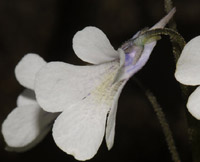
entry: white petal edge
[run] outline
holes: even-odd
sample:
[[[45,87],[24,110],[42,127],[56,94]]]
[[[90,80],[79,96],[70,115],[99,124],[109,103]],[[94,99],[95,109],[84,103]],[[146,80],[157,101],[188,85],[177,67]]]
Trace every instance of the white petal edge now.
[[[200,87],[198,87],[190,96],[188,99],[187,107],[189,112],[197,119],[200,120]]]
[[[176,69],[175,76],[177,80],[183,84],[188,85],[200,85],[200,73],[199,75],[200,67],[200,36],[197,36],[188,42],[184,48],[179,59],[178,60],[176,67]]]
[[[113,147],[115,134],[115,133],[116,117],[118,104],[118,100],[122,90],[127,81],[127,80],[123,82],[118,89],[118,90],[115,95],[112,106],[110,109],[110,111],[108,115],[106,127],[106,135],[105,137],[108,150],[109,150]]]
[[[108,112],[108,108],[106,108],[100,104],[96,104],[96,102],[91,102],[86,100],[76,105],[74,105],[64,111],[56,120],[53,127],[53,137],[58,147],[62,150],[68,154],[72,155],[76,158],[74,159],[80,160],[82,161],[91,159],[97,152],[102,142],[105,131],[105,127],[106,117]]]
[[[117,51],[113,48],[105,34],[99,29],[95,27],[89,26],[90,27],[86,27],[82,30],[76,33],[73,38],[73,48],[77,56],[84,61],[90,63],[95,64],[99,64],[115,60],[115,59],[119,58],[119,55]]]
[[[76,104],[84,98],[88,96],[95,86],[99,85],[103,79],[102,75],[106,74],[111,71],[111,66],[119,66],[119,62],[112,62],[98,65],[82,66],[77,66],[61,62],[51,62],[42,68],[38,73],[36,77],[35,91],[37,100],[40,105],[45,111],[52,112],[60,112],[64,110],[74,104]]]
[[[37,101],[36,100],[34,91],[33,91],[29,89],[26,89],[18,96],[17,101],[17,107],[28,105],[37,104]]]
[[[21,106],[14,109],[7,117],[4,121],[2,125],[2,133],[5,141],[8,146],[7,145],[7,150],[12,151],[20,152],[22,151],[26,151],[33,147],[41,141],[47,134],[50,130],[51,128],[52,122],[57,116],[57,114],[52,114],[45,112],[36,104],[32,104],[32,105]]]
[[[31,53],[30,53],[26,55],[20,60],[15,69],[15,74],[18,81],[21,85],[25,87],[33,90],[34,89],[34,85],[35,77],[36,74],[42,66],[44,66],[46,63],[39,55]]]

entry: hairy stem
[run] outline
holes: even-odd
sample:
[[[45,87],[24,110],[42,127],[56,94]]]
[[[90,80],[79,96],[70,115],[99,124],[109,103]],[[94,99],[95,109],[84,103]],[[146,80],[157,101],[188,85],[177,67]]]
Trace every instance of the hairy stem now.
[[[172,156],[173,161],[176,162],[180,162],[180,160],[175,144],[172,134],[172,133],[168,124],[167,120],[166,120],[164,112],[163,112],[161,107],[158,103],[155,96],[149,91],[145,91],[147,92],[145,93],[150,103],[151,103],[154,110],[161,125],[163,132],[165,136],[166,141],[168,145],[168,148]]]
[[[134,80],[143,91],[144,91],[147,98],[151,104],[158,119],[160,124],[166,140],[167,145],[172,157],[172,160],[175,162],[181,162],[180,159],[179,155],[176,148],[174,140],[172,135],[172,131],[170,129],[169,125],[167,121],[164,113],[161,106],[159,104],[156,98],[150,90],[146,90],[142,84],[138,80],[134,78]]]

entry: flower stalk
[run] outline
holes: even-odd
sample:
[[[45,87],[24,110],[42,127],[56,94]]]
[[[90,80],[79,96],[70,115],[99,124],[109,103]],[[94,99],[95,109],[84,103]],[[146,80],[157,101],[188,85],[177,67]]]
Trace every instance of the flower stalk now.
[[[134,80],[140,88],[144,91],[145,95],[146,96],[148,100],[151,104],[159,122],[161,126],[163,133],[165,137],[166,142],[173,161],[176,162],[181,162],[178,152],[176,148],[172,133],[171,129],[170,129],[169,125],[165,116],[165,114],[162,109],[162,108],[158,102],[156,98],[152,92],[144,87],[143,84],[136,79],[134,77]]]
[[[151,103],[154,110],[156,114],[162,128],[163,132],[165,136],[166,141],[168,146],[168,148],[171,154],[172,158],[174,162],[179,162],[181,161],[175,145],[174,139],[173,138],[172,133],[170,129],[169,125],[167,121],[164,113],[162,109],[162,108],[157,101],[156,97],[153,94],[153,93],[148,90],[145,93],[145,94],[147,97],[150,103]]]

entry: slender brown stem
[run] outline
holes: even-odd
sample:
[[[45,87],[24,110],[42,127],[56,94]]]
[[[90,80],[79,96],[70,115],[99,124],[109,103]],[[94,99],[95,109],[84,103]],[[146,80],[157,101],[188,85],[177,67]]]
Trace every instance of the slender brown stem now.
[[[155,112],[160,124],[165,137],[168,148],[171,154],[172,158],[174,162],[181,162],[179,155],[176,148],[174,140],[172,135],[172,131],[170,129],[169,125],[167,121],[164,113],[161,106],[159,104],[156,98],[150,90],[146,90],[142,84],[138,80],[134,78],[134,82],[136,82],[140,88],[144,91],[147,98],[151,104],[153,108],[154,112]]]
[[[166,120],[164,112],[163,113],[162,108],[158,103],[156,97],[148,90],[149,91],[145,91],[147,92],[145,93],[150,103],[151,103],[154,110],[156,114],[162,128],[163,132],[165,136],[166,141],[168,146],[168,148],[171,154],[172,158],[174,162],[181,162],[179,155],[176,148],[175,143],[173,138],[172,133],[168,124],[167,120]]]

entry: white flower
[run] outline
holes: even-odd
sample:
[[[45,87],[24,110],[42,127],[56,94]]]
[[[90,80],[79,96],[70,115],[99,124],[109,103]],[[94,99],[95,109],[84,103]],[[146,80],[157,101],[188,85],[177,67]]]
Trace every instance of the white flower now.
[[[133,40],[141,34],[139,32],[129,41],[116,51],[111,45],[105,34],[100,30],[94,27],[87,27],[76,34],[73,39],[73,48],[78,57],[85,61],[95,65],[81,66],[76,66],[61,62],[53,62],[47,63],[39,56],[35,54],[28,54],[20,61],[15,70],[16,77],[20,84],[27,88],[18,98],[17,102],[17,106],[8,116],[2,125],[2,133],[7,144],[9,150],[18,151],[24,151],[31,148],[41,141],[49,131],[54,120],[58,116],[53,127],[53,136],[56,143],[62,150],[72,155],[79,160],[86,160],[92,158],[96,153],[102,141],[105,133],[108,150],[112,148],[114,142],[115,128],[115,120],[116,116],[118,99],[123,87],[130,77],[132,76],[144,66],[148,59],[156,43],[156,41],[144,45],[144,47],[132,45]],[[175,9],[150,29],[159,28],[164,27],[169,20],[174,15]],[[34,94],[36,93],[37,102]]]
[[[52,122],[58,114],[54,114],[46,112],[42,109],[40,107],[36,101],[35,96],[33,89],[34,85],[35,75],[42,66],[46,64],[43,59],[34,54],[28,54],[20,61],[16,67],[15,71],[16,77],[20,84],[29,89],[25,89],[18,97],[17,102],[17,106],[8,116],[5,120],[2,125],[2,133],[6,143],[7,143],[7,150],[14,151],[25,151],[33,147],[42,140],[45,136],[50,130],[53,123]]]
[[[76,33],[73,39],[73,48],[77,56],[84,61],[85,61],[94,65],[81,66],[77,66],[61,62],[51,62],[42,67],[36,75],[35,82],[35,90],[37,101],[44,110],[48,112],[62,112],[55,121],[53,128],[53,137],[57,145],[65,152],[72,155],[79,160],[86,160],[92,158],[96,153],[102,142],[105,133],[106,142],[109,150],[112,147],[114,142],[115,126],[115,120],[116,116],[118,99],[123,87],[130,77],[143,67],[147,61],[157,41],[144,45],[144,48],[138,46],[134,46],[130,40],[122,49],[115,50],[111,45],[105,34],[102,31],[95,27],[87,27]],[[164,27],[176,10],[173,10],[151,29]],[[134,37],[138,37],[139,33],[137,33]]]
[[[176,79],[183,84],[188,85],[195,86],[200,85],[200,40],[200,36],[197,36],[188,42],[184,48],[179,59],[177,63],[175,75]],[[187,103],[187,107],[189,112],[196,118],[200,120],[200,87],[198,87],[190,96]]]

